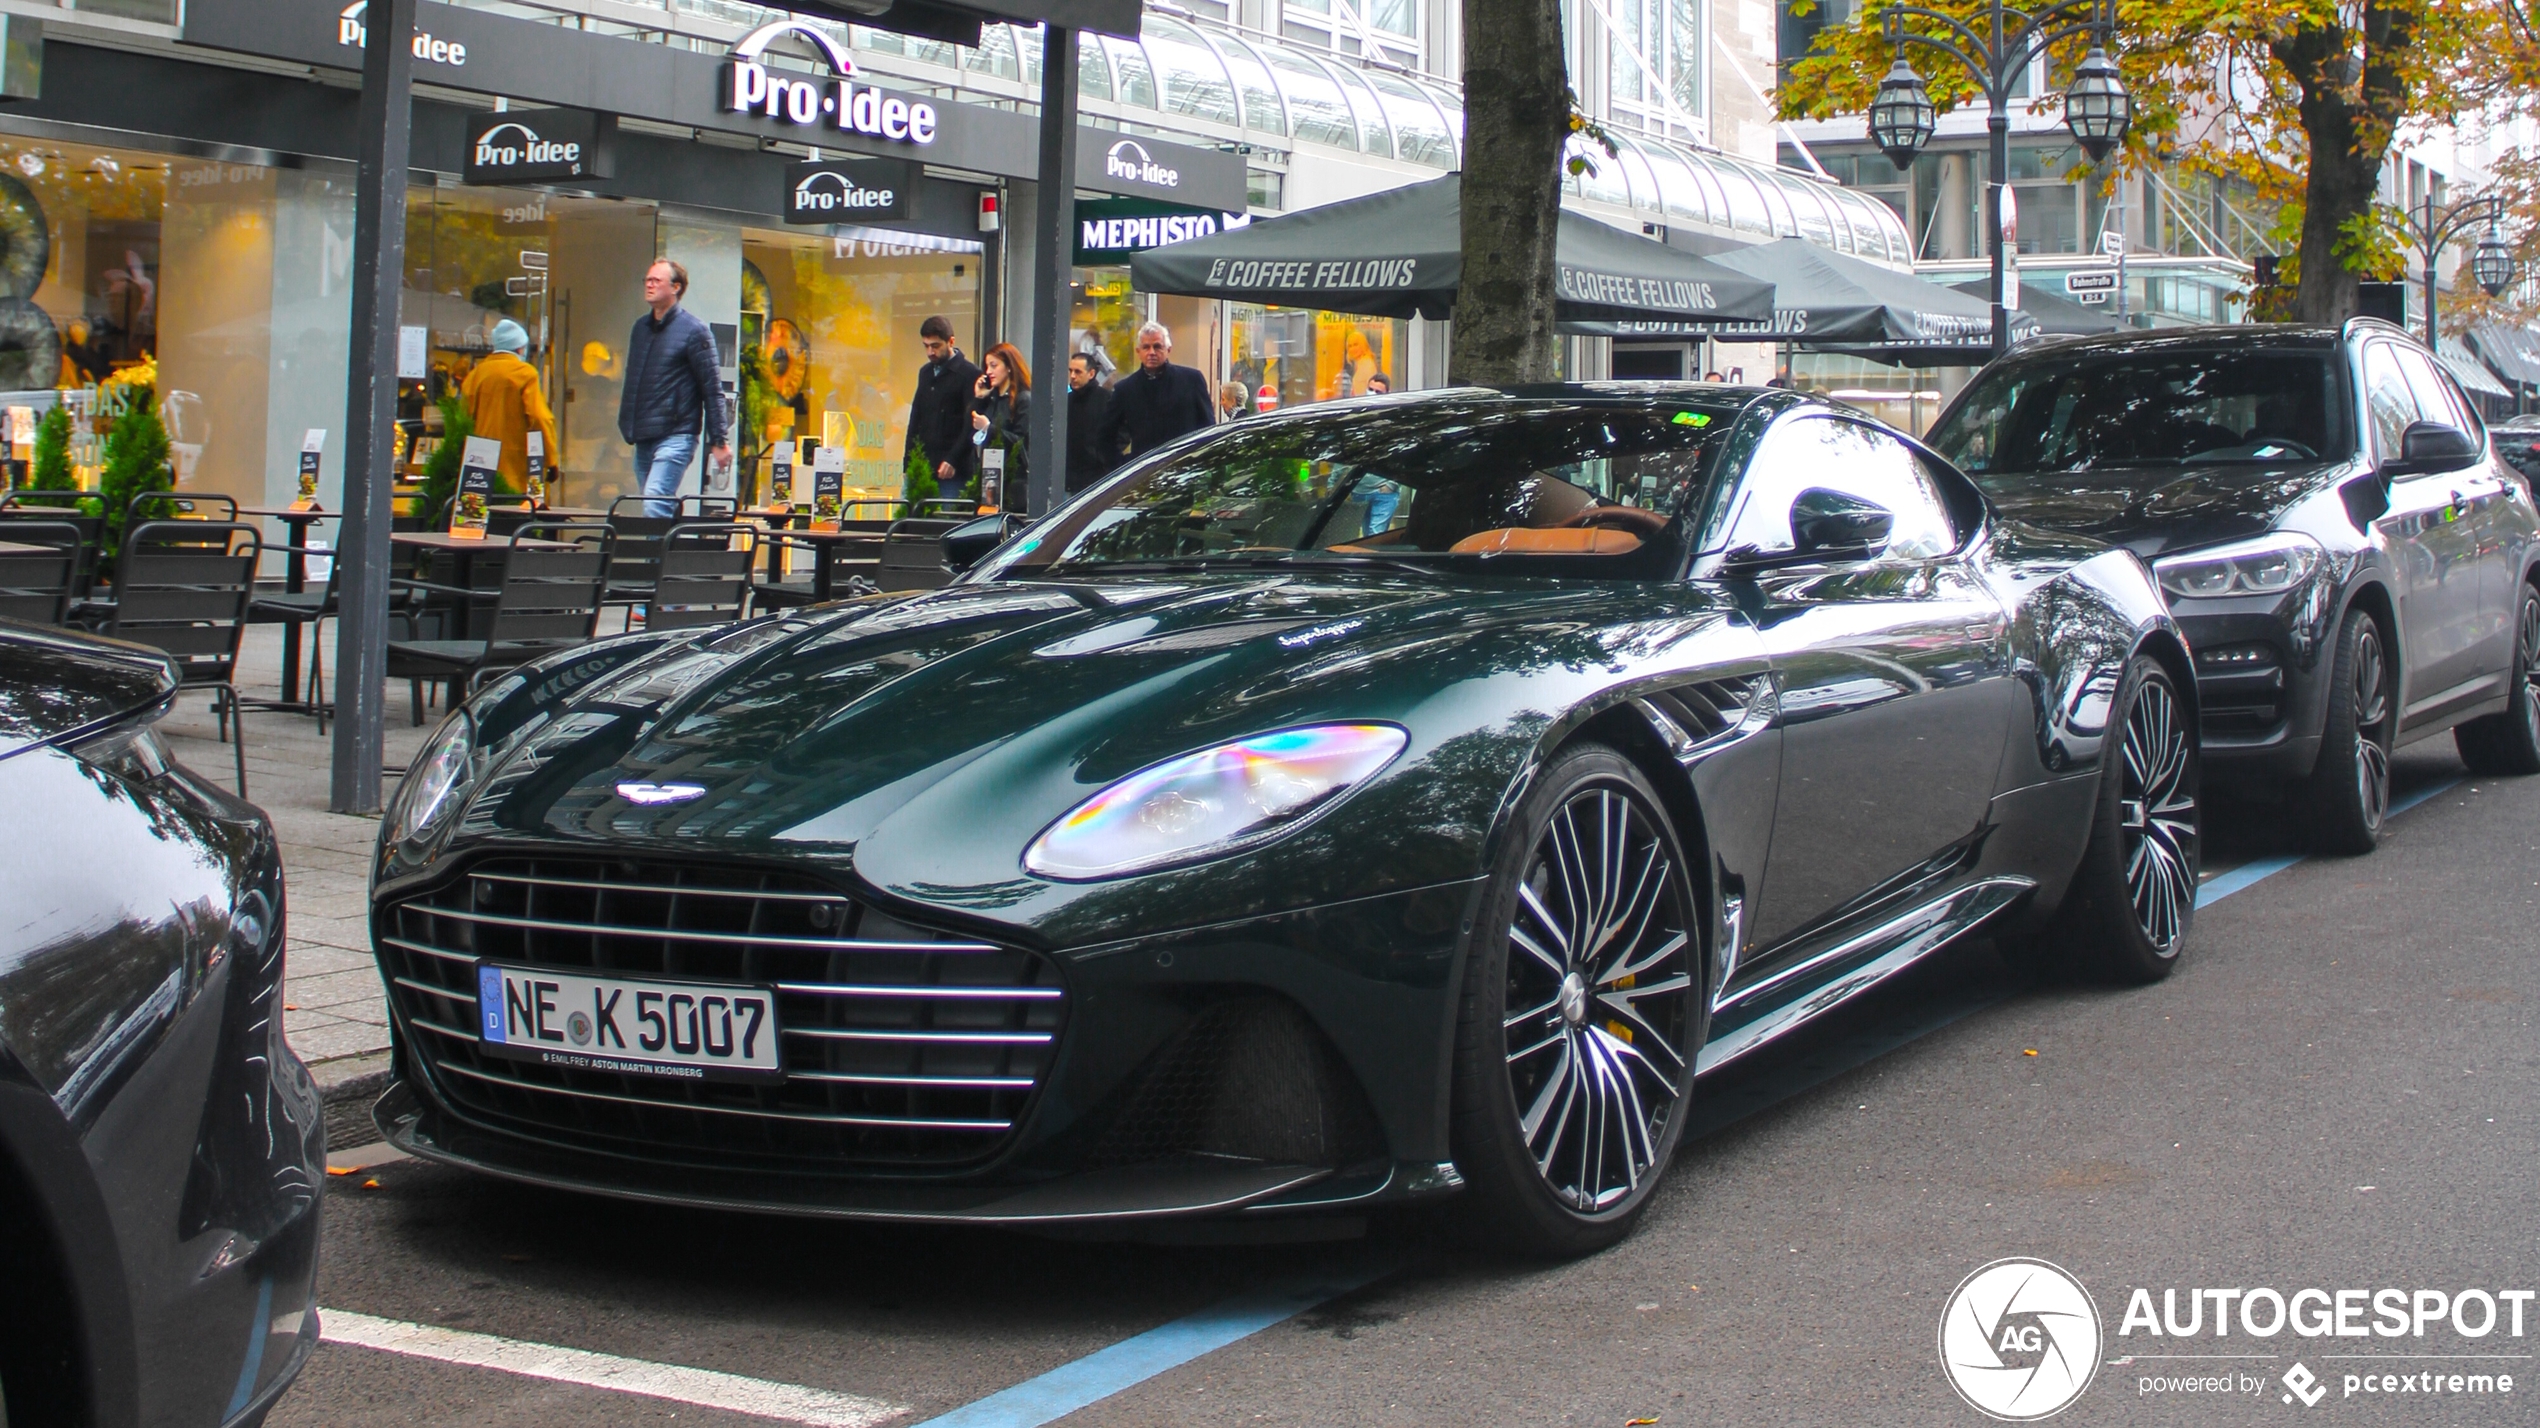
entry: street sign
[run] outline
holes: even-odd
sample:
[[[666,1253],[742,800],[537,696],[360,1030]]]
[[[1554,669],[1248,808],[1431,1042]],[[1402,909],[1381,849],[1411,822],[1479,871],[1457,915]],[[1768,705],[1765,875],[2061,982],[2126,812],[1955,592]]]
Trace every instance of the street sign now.
[[[2100,305],[2105,304],[2109,296],[2107,291],[2087,291],[2073,294],[2076,301],[2085,305]]]
[[[2118,275],[2113,269],[2078,269],[2066,272],[2064,279],[2065,292],[2072,295],[2097,294],[2103,296],[2117,287]]]
[[[2112,229],[2102,229],[2100,247],[2103,254],[2113,257],[2124,253],[2126,245],[2124,232]]]

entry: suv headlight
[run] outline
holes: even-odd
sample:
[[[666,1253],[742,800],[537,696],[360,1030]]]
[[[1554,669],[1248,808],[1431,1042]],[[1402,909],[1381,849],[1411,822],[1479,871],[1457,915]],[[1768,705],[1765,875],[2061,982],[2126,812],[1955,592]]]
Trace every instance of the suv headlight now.
[[[1406,731],[1388,724],[1312,726],[1269,733],[1175,758],[1127,776],[1080,804],[1040,834],[1022,856],[1025,870],[1056,881],[1089,881],[1224,855],[1266,841],[1301,824],[1393,760],[1409,742]]]
[[[383,841],[390,846],[417,844],[440,832],[461,803],[476,766],[474,721],[464,709],[453,713],[442,725],[411,766],[393,798],[382,826]]]
[[[2325,559],[2324,548],[2311,537],[2295,533],[2280,533],[2154,561],[2153,568],[2161,586],[2175,598],[2198,599],[2245,595],[2281,594],[2297,587],[2318,570]]]

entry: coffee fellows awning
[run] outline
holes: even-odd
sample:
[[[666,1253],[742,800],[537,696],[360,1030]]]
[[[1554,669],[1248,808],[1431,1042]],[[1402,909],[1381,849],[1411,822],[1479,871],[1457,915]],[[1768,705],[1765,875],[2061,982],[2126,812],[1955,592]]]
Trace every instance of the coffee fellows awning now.
[[[1242,229],[1140,252],[1131,259],[1132,283],[1139,291],[1332,310],[1373,316],[1445,318],[1451,314],[1461,276],[1459,176],[1448,177],[1255,222]],[[1556,319],[1564,325],[1617,321],[1769,321],[1773,308],[1772,284],[1574,213],[1562,211],[1556,241]]]

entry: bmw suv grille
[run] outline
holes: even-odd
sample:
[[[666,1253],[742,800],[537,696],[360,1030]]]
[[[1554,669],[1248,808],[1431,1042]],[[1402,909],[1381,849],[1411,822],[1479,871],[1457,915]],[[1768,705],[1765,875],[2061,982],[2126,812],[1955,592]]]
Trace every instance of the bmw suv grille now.
[[[374,938],[401,1021],[443,1099],[469,1117],[544,1140],[596,1149],[668,1151],[690,1163],[775,1166],[946,1166],[982,1159],[1005,1141],[1053,1057],[1067,999],[1054,963],[1029,951],[951,938],[897,921],[793,870],[716,864],[538,856],[481,860],[460,877],[377,911]],[[475,1031],[477,960],[602,975],[774,985],[785,1075],[782,1084],[704,1081],[553,1067],[484,1055]]]

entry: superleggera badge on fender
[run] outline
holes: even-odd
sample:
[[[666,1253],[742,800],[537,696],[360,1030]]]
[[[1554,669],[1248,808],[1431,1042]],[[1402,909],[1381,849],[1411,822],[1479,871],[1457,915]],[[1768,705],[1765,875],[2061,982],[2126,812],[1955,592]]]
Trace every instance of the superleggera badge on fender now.
[[[705,786],[686,783],[659,783],[638,781],[616,783],[615,792],[627,801],[642,806],[655,806],[689,801],[703,796],[707,791]]]

